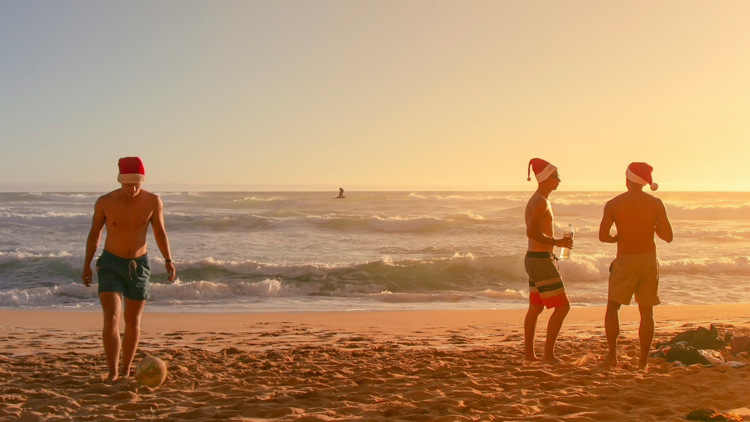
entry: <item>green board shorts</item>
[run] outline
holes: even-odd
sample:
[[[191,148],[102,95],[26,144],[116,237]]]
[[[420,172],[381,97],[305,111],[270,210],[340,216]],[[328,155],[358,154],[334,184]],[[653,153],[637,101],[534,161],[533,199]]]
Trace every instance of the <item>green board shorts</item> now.
[[[122,258],[115,255],[105,250],[96,261],[96,269],[98,276],[98,293],[109,292],[116,292],[131,300],[146,300],[150,298],[149,278],[151,272],[150,265],[147,254],[132,259]]]

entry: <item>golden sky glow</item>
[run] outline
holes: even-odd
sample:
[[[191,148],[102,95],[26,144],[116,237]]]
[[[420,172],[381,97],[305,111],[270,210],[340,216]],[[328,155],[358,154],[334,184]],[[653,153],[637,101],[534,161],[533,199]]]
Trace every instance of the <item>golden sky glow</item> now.
[[[119,156],[141,155],[151,189],[389,189],[531,189],[525,179],[528,159],[541,156],[561,168],[563,190],[622,190],[627,163],[643,160],[655,166],[654,179],[665,190],[750,190],[745,168],[750,141],[750,4],[746,1],[525,2],[493,1],[180,2],[60,3],[17,2],[0,4],[0,142],[0,190],[83,190],[116,188],[116,163]]]

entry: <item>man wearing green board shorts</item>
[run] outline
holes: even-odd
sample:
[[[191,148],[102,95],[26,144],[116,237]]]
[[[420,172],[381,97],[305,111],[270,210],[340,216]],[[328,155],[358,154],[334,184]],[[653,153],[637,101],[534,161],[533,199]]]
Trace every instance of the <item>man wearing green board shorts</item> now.
[[[145,302],[150,297],[149,280],[151,270],[146,251],[147,247],[146,237],[149,225],[151,225],[156,243],[165,260],[165,266],[170,282],[174,280],[176,273],[171,257],[168,239],[163,222],[163,204],[158,196],[140,188],[146,176],[143,165],[138,157],[120,158],[118,180],[121,184],[121,188],[100,197],[96,203],[90,232],[88,236],[82,275],[83,284],[90,287],[92,274],[91,264],[105,226],[107,233],[103,252],[95,264],[99,280],[98,292],[104,316],[102,337],[109,373],[106,382],[114,383],[122,376],[127,377],[137,348],[140,334],[140,321]],[[125,325],[122,347],[123,356],[121,369],[117,369],[121,345],[119,331],[120,312],[124,314]],[[121,307],[124,296],[124,313]]]

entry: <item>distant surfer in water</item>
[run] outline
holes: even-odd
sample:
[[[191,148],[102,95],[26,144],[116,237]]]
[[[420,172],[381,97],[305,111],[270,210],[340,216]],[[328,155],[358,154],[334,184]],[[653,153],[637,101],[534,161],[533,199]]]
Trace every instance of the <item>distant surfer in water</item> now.
[[[158,196],[140,188],[146,177],[143,165],[138,157],[120,158],[118,180],[122,187],[103,196],[96,201],[90,233],[87,239],[82,279],[85,286],[89,287],[92,280],[91,262],[95,254],[105,227],[107,233],[103,251],[95,263],[98,276],[98,292],[104,316],[103,342],[109,373],[106,383],[114,383],[121,377],[128,377],[139,340],[141,315],[146,301],[150,297],[149,280],[151,269],[146,251],[148,226],[152,227],[154,240],[164,259],[168,282],[173,281],[176,273],[163,220],[163,204]],[[121,314],[124,314],[125,326],[123,340],[121,344],[119,326]],[[118,361],[122,347],[122,366],[118,369]],[[124,310],[122,305],[124,295]]]
[[[344,190],[343,188],[339,188],[339,192],[338,196],[333,199],[343,199],[347,197],[345,196],[344,195]]]

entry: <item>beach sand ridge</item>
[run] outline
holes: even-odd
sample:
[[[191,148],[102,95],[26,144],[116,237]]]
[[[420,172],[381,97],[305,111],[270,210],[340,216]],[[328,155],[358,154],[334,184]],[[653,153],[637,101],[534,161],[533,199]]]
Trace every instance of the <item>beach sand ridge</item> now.
[[[607,348],[601,325],[585,317],[571,318],[559,340],[558,354],[564,362],[556,366],[523,362],[523,336],[516,313],[499,314],[512,317],[512,322],[497,320],[498,312],[477,321],[476,314],[456,312],[439,319],[413,312],[412,321],[395,324],[368,320],[341,322],[341,317],[299,314],[288,316],[240,316],[244,323],[220,330],[200,330],[215,324],[199,326],[197,330],[181,330],[176,322],[170,330],[145,328],[136,362],[149,354],[165,360],[170,372],[163,386],[150,390],[129,378],[111,387],[101,381],[106,368],[98,331],[86,326],[80,331],[23,324],[14,319],[0,328],[0,419],[7,420],[263,420],[330,421],[335,420],[496,421],[530,420],[537,421],[682,421],[686,413],[702,406],[723,410],[750,405],[750,368],[678,366],[652,358],[649,370],[637,370],[637,321],[625,315],[619,368],[607,369],[598,365]],[[680,318],[663,318],[657,325],[657,341],[668,339],[676,332],[699,325]],[[750,335],[750,321],[731,314],[727,319],[710,321],[739,335]]]

